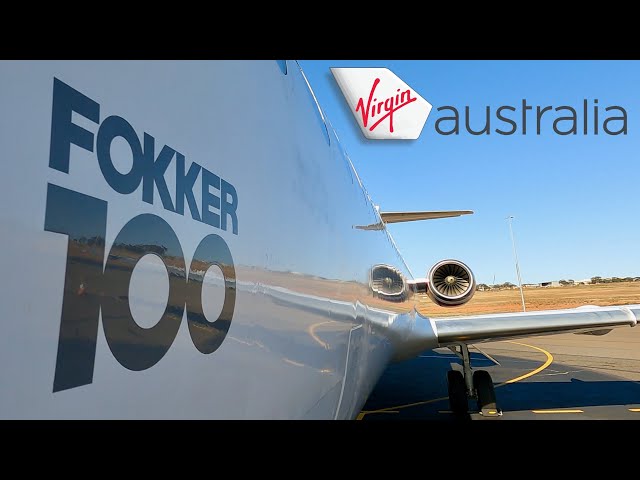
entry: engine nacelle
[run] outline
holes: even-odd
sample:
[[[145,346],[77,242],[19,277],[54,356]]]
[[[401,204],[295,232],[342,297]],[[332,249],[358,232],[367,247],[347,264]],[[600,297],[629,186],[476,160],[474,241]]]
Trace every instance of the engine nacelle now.
[[[472,271],[463,263],[457,260],[451,259],[447,259],[437,263],[432,267],[427,276],[427,294],[432,301],[439,306],[450,307],[462,305],[468,302],[474,295],[476,288],[476,283]]]

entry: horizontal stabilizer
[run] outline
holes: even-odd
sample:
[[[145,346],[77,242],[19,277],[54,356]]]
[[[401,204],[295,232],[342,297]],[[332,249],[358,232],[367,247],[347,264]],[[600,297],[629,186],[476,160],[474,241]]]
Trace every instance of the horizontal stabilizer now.
[[[385,223],[394,223],[414,221],[435,219],[444,218],[457,217],[463,215],[473,214],[474,212],[470,210],[460,210],[458,211],[431,211],[409,212],[380,212],[380,216]]]

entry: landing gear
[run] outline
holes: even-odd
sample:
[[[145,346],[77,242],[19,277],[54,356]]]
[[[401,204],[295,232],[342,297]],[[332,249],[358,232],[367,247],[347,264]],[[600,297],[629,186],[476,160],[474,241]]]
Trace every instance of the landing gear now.
[[[484,370],[479,370],[472,372],[468,347],[466,344],[461,344],[458,351],[455,347],[448,347],[462,359],[463,367],[463,372],[456,370],[452,370],[447,373],[449,400],[451,411],[455,414],[463,414],[468,412],[468,398],[476,399],[480,413],[484,416],[500,416],[501,412],[497,407],[495,392],[493,382],[489,373]]]
[[[497,409],[495,392],[493,382],[489,373],[484,370],[479,370],[474,372],[473,377],[473,383],[475,388],[478,407],[483,416],[494,416],[499,414]]]
[[[451,370],[447,372],[448,387],[449,401],[451,410],[455,415],[466,414],[468,410],[468,402],[465,381],[462,373],[457,370]]]

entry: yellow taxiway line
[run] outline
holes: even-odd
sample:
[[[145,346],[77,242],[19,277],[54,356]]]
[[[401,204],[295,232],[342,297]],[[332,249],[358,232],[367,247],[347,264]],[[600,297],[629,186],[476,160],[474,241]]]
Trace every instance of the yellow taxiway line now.
[[[329,345],[321,339],[318,336],[315,331],[319,327],[323,325],[328,324],[335,323],[335,321],[323,321],[321,322],[315,323],[309,326],[307,330],[310,336],[321,346],[326,350],[329,350]]]
[[[509,380],[497,386],[505,384],[509,384],[517,382],[530,377],[542,371],[551,365],[554,359],[551,353],[539,347],[531,345],[512,341],[507,342],[510,343],[532,348],[541,352],[546,355],[547,359],[543,365],[532,371],[526,374],[516,378]]]
[[[516,344],[537,350],[545,354],[547,358],[543,365],[526,374],[496,385],[495,388],[520,381],[539,373],[551,365],[554,359],[551,353],[539,347],[518,342],[508,341],[508,343]],[[362,420],[366,414],[381,413],[385,413],[402,409],[429,404],[448,399],[448,396],[428,400],[374,410],[368,411],[361,411],[356,418],[358,420]]]
[[[629,408],[628,410],[631,412],[640,412],[640,408]]]
[[[575,413],[584,413],[584,411],[579,409],[558,409],[556,410],[532,410],[532,413],[537,414],[556,414]]]

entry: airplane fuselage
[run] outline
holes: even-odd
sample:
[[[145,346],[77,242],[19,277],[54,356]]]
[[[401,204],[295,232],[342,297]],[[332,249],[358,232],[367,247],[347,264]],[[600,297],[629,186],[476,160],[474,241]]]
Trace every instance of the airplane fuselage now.
[[[387,327],[398,319],[410,322],[414,306],[405,281],[412,277],[385,228],[367,229],[382,221],[333,130],[323,116],[296,62],[237,61],[0,61],[0,143],[4,157],[0,188],[2,237],[2,326],[0,332],[0,417],[5,418],[355,418],[388,362],[398,353]],[[391,273],[375,284],[377,270]]]

